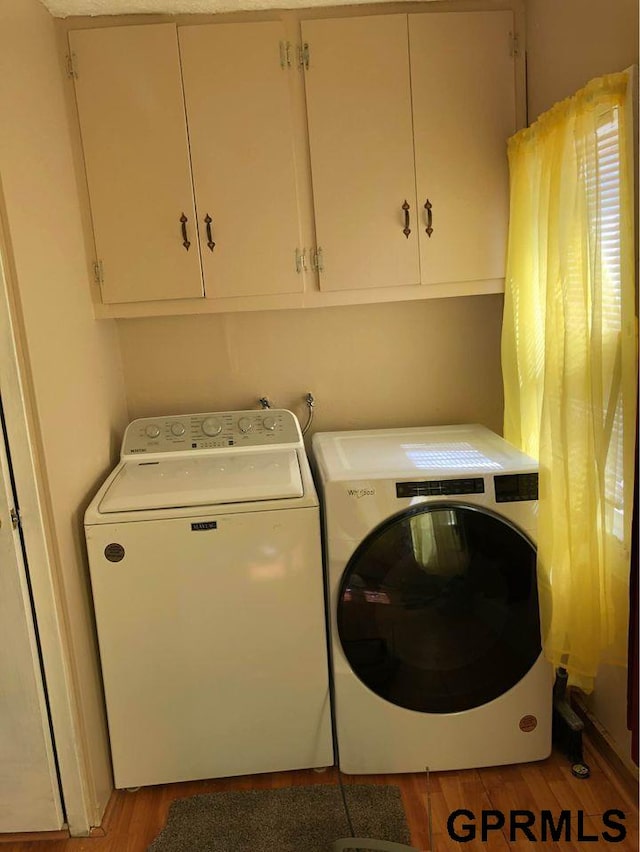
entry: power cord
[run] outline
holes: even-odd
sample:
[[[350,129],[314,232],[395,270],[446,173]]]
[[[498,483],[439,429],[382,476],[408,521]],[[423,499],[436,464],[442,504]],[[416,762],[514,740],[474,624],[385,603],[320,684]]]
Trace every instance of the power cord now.
[[[342,780],[342,773],[338,769],[338,782],[343,804],[343,807],[348,825],[351,837],[356,837],[350,815],[346,800],[346,796],[344,786]]]
[[[433,836],[432,813],[430,770],[429,766],[425,766],[426,780],[426,806],[428,839],[428,848],[433,851]],[[338,768],[338,782],[343,804],[343,807],[352,839],[356,837],[349,811],[346,799],[345,788],[342,781],[342,774]],[[403,846],[398,848],[410,850],[410,847]],[[395,844],[389,844],[389,848],[393,848]]]
[[[426,798],[427,820],[428,834],[429,848],[433,850],[432,820],[431,786],[430,781],[430,771],[429,766],[425,766],[426,776]]]

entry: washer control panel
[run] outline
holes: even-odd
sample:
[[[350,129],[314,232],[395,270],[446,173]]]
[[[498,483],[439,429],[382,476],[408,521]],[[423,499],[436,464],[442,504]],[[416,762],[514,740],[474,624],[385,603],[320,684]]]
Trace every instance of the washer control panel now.
[[[232,448],[256,448],[287,445],[302,446],[302,437],[298,420],[292,412],[284,409],[215,412],[138,419],[130,423],[125,432],[120,458],[155,454],[225,450]]]

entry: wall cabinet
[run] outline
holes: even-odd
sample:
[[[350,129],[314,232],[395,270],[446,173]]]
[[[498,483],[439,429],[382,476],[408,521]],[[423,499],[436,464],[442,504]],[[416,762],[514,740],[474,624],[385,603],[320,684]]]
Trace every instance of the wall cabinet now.
[[[74,31],[69,35],[76,73],[75,85],[97,260],[102,269],[102,300],[110,303],[203,297],[203,286],[197,243],[196,218],[176,33],[172,23]]]
[[[300,292],[303,288],[302,268],[296,265],[296,251],[301,252],[292,125],[290,79],[294,72],[286,61],[291,58],[281,23],[275,22],[183,26],[178,30],[205,288],[207,298],[265,295]],[[207,234],[207,224],[211,231],[211,241]]]
[[[317,246],[322,250],[321,288],[327,290],[420,284],[419,252],[416,227],[416,195],[406,14],[363,17],[302,21],[302,35],[309,57],[305,80]],[[405,235],[405,218],[409,220],[409,235]]]
[[[158,24],[72,31],[69,36],[77,71],[75,86],[103,303],[294,293],[303,290],[297,192],[286,46],[280,22],[192,26]]]
[[[509,199],[506,140],[516,132],[515,67],[514,23],[511,11],[479,11],[429,14],[409,14],[408,19],[415,148],[416,180],[420,218],[419,234],[422,284],[504,278]],[[432,229],[430,236],[426,228],[430,220]],[[431,218],[425,206],[431,204]]]
[[[510,11],[421,13],[303,21],[301,30],[309,57],[305,77],[317,241],[322,250],[321,289],[328,290],[468,281],[503,277],[508,207],[506,140],[516,129],[513,17]]]
[[[508,10],[387,13],[308,18],[306,13],[287,13],[286,20],[230,23],[154,23],[68,31],[75,72],[75,91],[93,231],[103,317],[342,304],[499,290],[504,273],[508,211],[507,138],[517,130],[516,78],[524,65],[514,49],[514,13]]]

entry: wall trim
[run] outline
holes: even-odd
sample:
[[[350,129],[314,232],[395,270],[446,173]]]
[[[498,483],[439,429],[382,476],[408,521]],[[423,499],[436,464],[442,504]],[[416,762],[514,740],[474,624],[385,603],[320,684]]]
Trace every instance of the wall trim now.
[[[608,732],[586,706],[582,696],[576,689],[571,691],[571,704],[577,714],[583,722],[585,727],[585,733],[591,745],[606,766],[610,769],[610,773],[633,801],[637,803],[638,795],[639,772],[637,767],[630,766],[626,760],[619,754],[615,744]]]
[[[0,377],[8,438],[12,451],[13,468],[23,519],[23,534],[27,556],[52,725],[66,819],[71,835],[88,836],[91,827],[88,778],[73,673],[72,657],[65,630],[64,611],[56,578],[55,535],[49,509],[49,494],[42,454],[39,428],[25,343],[22,318],[17,292],[17,278],[0,175],[0,324],[6,337],[0,362]]]

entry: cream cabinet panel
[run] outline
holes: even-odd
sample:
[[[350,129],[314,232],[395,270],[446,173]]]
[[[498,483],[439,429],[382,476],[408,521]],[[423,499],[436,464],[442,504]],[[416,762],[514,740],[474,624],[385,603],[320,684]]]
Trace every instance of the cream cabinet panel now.
[[[305,76],[317,246],[321,253],[320,290],[386,287],[419,284],[420,279],[406,14],[302,21],[303,43],[308,44],[309,58]]]
[[[73,31],[68,35],[76,69],[75,87],[97,256],[103,273],[102,296],[104,303],[116,303],[201,297],[203,292],[176,31],[173,23]]]
[[[178,29],[206,294],[207,298],[293,293],[303,290],[303,276],[296,266],[296,250],[301,250],[293,141],[291,79],[298,71],[286,62],[295,58],[292,44],[287,51],[285,30],[280,22],[185,26]]]
[[[503,278],[504,274],[508,212],[508,177],[506,141],[516,130],[515,95],[515,72],[510,35],[514,28],[512,12],[506,11],[409,14],[410,54],[418,197],[420,208],[420,245],[422,282],[427,284]],[[433,230],[430,237],[426,232],[429,221]]]

